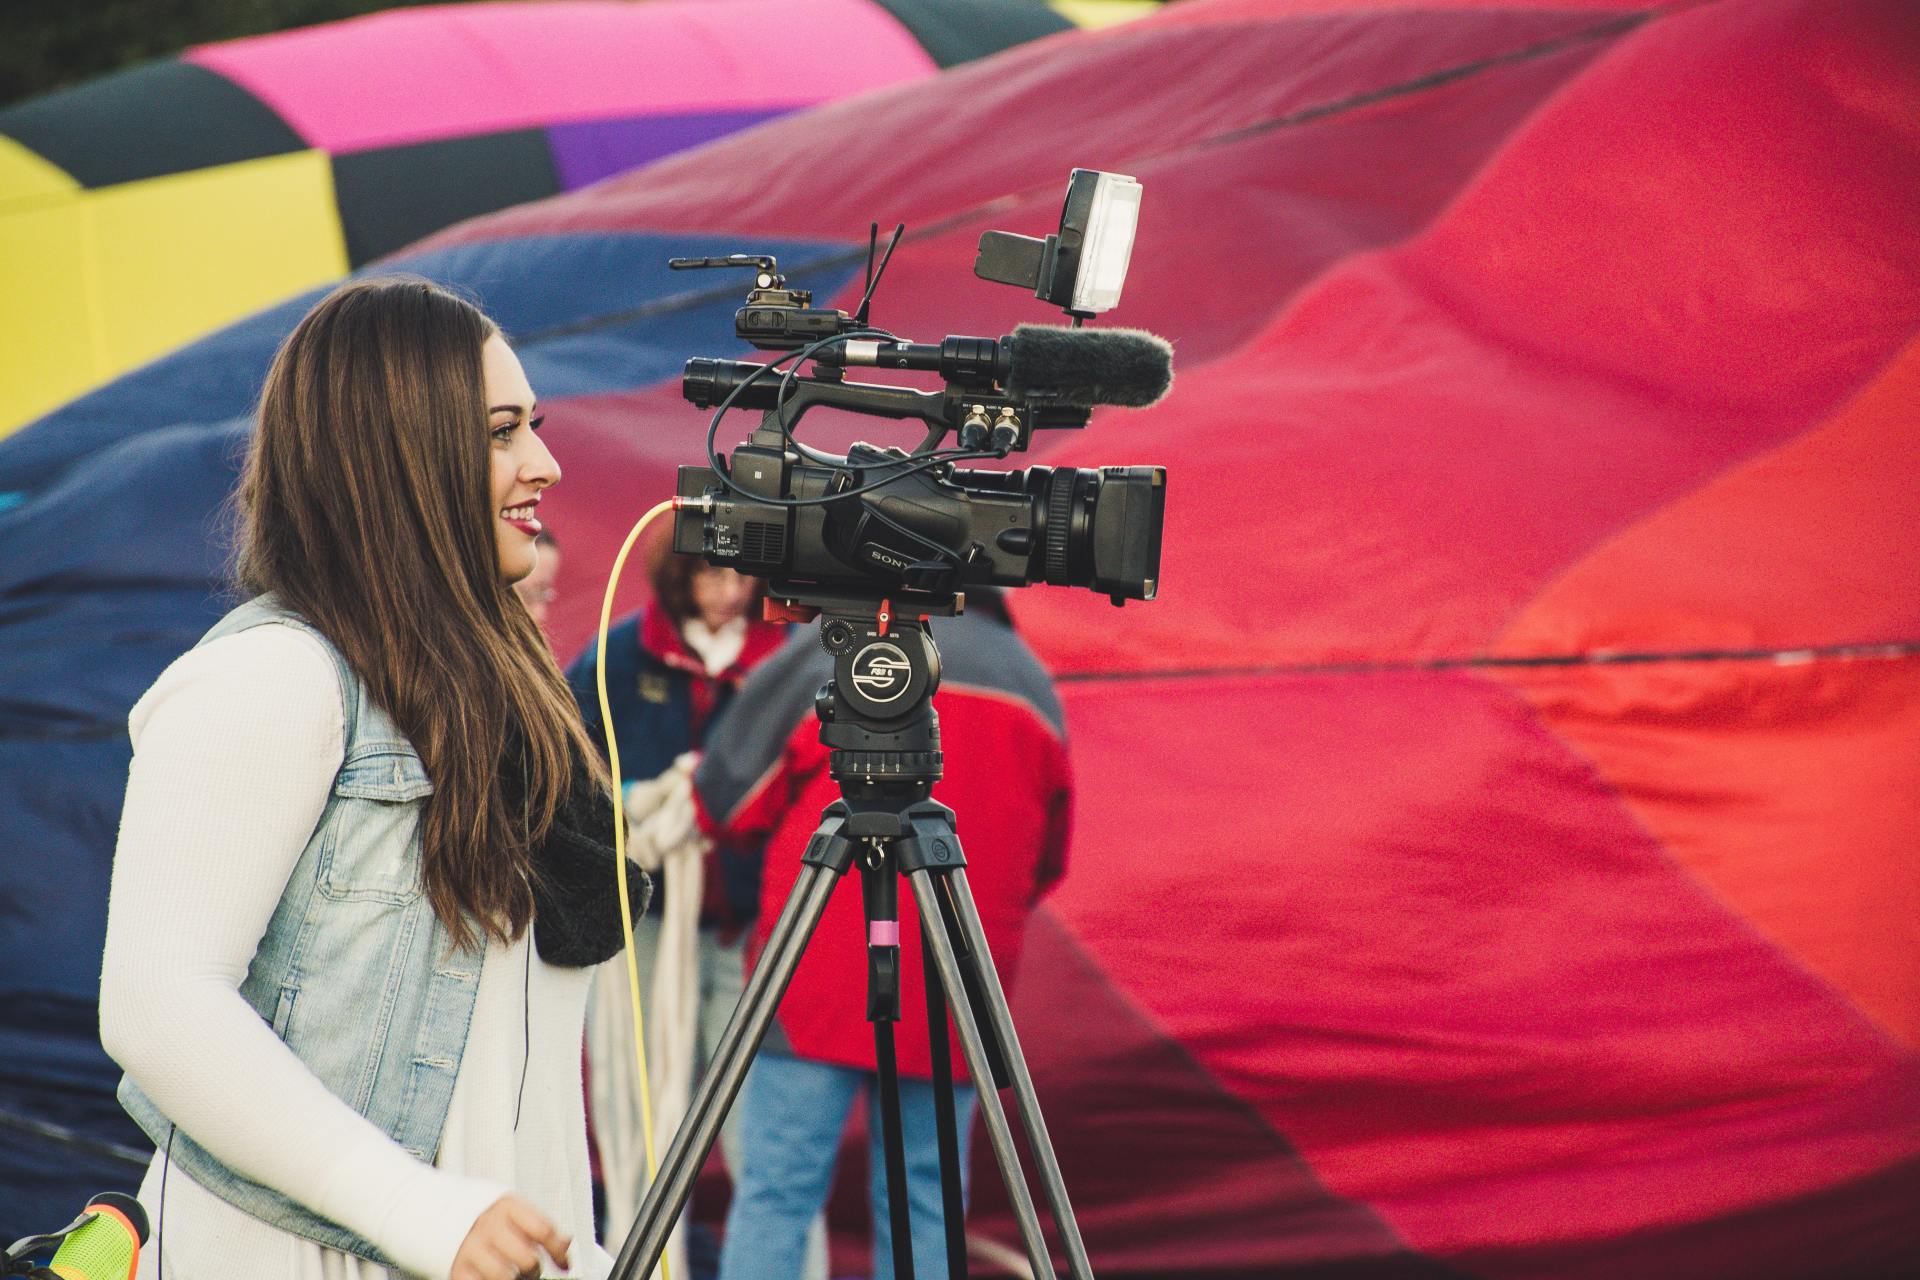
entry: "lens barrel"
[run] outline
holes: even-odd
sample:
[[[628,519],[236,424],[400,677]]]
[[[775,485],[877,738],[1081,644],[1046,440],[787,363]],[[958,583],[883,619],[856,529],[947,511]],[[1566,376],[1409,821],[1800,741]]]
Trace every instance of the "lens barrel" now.
[[[1031,492],[1038,533],[1038,579],[1048,584],[1087,587],[1117,599],[1151,600],[1157,591],[1165,497],[1165,469],[1157,467],[1108,467],[1104,468],[1056,468],[1043,478],[1036,474]]]

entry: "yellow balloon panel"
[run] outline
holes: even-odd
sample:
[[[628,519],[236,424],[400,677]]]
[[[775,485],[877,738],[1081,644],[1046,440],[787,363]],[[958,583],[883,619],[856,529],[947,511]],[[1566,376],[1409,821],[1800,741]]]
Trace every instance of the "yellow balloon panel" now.
[[[0,289],[8,300],[0,309],[0,436],[64,402],[76,391],[102,380],[103,372],[96,355],[100,345],[93,328],[87,281],[88,243],[84,195],[37,202],[24,208],[0,206]]]
[[[1160,7],[1160,0],[1049,0],[1048,6],[1079,27],[1092,29],[1115,25],[1147,15]]]
[[[78,182],[57,166],[10,138],[0,135],[0,213],[13,212],[23,207],[33,207],[64,198],[79,188]]]
[[[344,275],[349,265],[334,200],[330,161],[323,151],[307,151],[106,188],[92,194],[93,249],[98,268],[97,304],[109,363],[118,371],[130,368],[288,296]]]
[[[0,383],[12,392],[0,408],[0,436],[101,383],[274,302],[345,275],[348,261],[335,207],[329,157],[318,150],[259,159],[88,191],[44,211],[54,219],[21,254],[47,257],[19,264],[27,289],[13,292],[14,313],[72,315],[76,296],[84,317],[0,347]],[[12,289],[16,266],[9,260],[0,277]],[[11,340],[19,321],[9,318],[0,332]],[[9,218],[7,260],[14,256]]]

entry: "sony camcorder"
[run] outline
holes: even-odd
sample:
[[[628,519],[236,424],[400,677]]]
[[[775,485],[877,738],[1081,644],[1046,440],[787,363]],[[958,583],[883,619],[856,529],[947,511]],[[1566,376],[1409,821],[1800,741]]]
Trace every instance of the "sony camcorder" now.
[[[1117,304],[1131,251],[1141,186],[1128,176],[1074,170],[1058,233],[1040,239],[992,231],[982,237],[976,275],[1029,288],[1074,317],[1075,327],[1022,326],[1000,338],[949,337],[937,345],[908,342],[867,323],[874,289],[905,228],[898,228],[876,267],[877,226],[870,240],[866,290],[856,314],[813,306],[809,291],[788,288],[772,256],[673,259],[675,268],[748,267],[757,278],[735,320],[736,334],[760,349],[787,353],[769,364],[698,358],[687,362],[682,395],[696,407],[714,409],[706,467],[681,467],[676,492],[690,502],[676,512],[673,548],[769,581],[771,598],[803,605],[828,600],[889,599],[902,611],[949,614],[966,586],[1086,586],[1120,603],[1157,594],[1166,470],[1151,466],[995,470],[960,467],[963,460],[1000,459],[1029,446],[1034,430],[1085,426],[1094,405],[1146,406],[1163,396],[1171,382],[1171,349],[1164,340],[1138,330],[1081,328],[1083,321]],[[795,424],[819,406],[925,424],[926,436],[911,452],[856,442],[845,455],[822,453],[795,440]],[[861,366],[931,372],[944,384],[936,391],[847,380],[846,369]],[[762,411],[760,426],[724,460],[714,449],[720,419],[731,407]]]

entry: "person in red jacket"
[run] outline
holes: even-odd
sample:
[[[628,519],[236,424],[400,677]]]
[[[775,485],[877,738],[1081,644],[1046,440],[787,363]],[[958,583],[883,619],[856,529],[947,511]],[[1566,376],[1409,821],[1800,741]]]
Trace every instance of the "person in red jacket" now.
[[[1013,984],[1027,915],[1064,873],[1070,821],[1071,779],[1060,706],[1049,676],[1015,633],[997,593],[969,593],[969,614],[933,624],[942,657],[942,681],[933,701],[939,715],[946,772],[932,797],[954,809],[967,857],[968,880],[1002,981]],[[745,1084],[740,1101],[744,1167],[735,1185],[722,1251],[720,1280],[791,1280],[800,1273],[807,1225],[824,1202],[848,1109],[863,1091],[875,1109],[875,1047],[866,1015],[866,930],[858,874],[838,884]],[[804,628],[752,675],[710,741],[693,783],[703,829],[735,853],[764,848],[760,910],[750,956],[757,957],[799,873],[799,858],[825,807],[838,798],[813,712],[814,696],[833,668],[813,628]],[[897,1035],[915,1272],[924,1276],[945,1275],[946,1263],[920,934],[912,897],[903,887],[899,900],[902,984]],[[877,1111],[871,1111],[874,1277],[894,1275]],[[957,1080],[963,1144],[975,1099],[972,1089]]]

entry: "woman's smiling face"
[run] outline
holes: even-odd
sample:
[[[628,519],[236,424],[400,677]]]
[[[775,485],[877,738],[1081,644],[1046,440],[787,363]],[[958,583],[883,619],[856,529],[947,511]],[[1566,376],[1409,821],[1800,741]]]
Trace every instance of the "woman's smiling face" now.
[[[489,414],[491,481],[495,536],[501,573],[508,583],[519,581],[533,571],[539,555],[535,541],[542,527],[535,513],[543,491],[562,477],[559,466],[537,434],[540,424],[534,395],[520,361],[497,331],[487,339],[482,351],[484,382]]]

